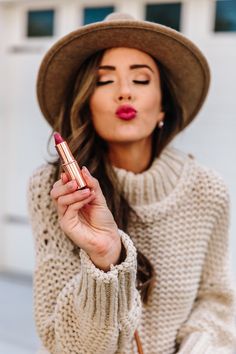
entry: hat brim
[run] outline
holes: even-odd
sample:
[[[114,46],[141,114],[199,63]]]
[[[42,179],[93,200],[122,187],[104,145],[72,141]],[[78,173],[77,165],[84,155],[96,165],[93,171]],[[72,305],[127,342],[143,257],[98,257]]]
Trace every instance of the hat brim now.
[[[206,58],[195,44],[180,33],[168,27],[150,22],[131,20],[125,20],[119,21],[114,20],[96,23],[82,27],[77,30],[70,33],[59,40],[52,46],[46,54],[41,64],[38,75],[37,84],[37,93],[39,105],[43,114],[51,126],[53,126],[58,116],[60,110],[61,104],[65,98],[68,87],[84,60],[99,50],[115,47],[127,47],[139,49],[149,54],[162,63],[165,68],[175,90],[176,95],[183,109],[184,119],[184,127],[190,123],[199,111],[206,97],[208,91],[210,79],[210,73],[208,64]]]

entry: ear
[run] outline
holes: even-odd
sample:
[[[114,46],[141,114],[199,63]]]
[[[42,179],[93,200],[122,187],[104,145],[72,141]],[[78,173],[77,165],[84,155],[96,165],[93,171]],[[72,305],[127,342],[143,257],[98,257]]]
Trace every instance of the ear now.
[[[160,111],[162,112],[159,112],[158,116],[158,120],[157,123],[158,123],[163,120],[164,120],[165,116],[165,112],[164,111]]]

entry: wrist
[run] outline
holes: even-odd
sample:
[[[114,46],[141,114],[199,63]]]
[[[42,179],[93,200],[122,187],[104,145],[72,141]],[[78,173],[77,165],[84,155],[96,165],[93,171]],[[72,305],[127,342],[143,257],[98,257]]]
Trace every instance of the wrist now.
[[[110,270],[111,265],[116,265],[120,263],[123,256],[124,252],[122,248],[122,243],[119,234],[117,234],[110,246],[106,251],[99,254],[89,254],[89,257],[96,267],[106,272]]]

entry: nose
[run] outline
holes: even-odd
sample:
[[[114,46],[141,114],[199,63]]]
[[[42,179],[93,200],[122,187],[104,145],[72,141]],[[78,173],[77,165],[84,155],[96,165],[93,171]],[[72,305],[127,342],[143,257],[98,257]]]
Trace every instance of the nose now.
[[[118,88],[118,92],[117,97],[119,102],[128,100],[128,101],[132,100],[132,95],[131,88],[128,82],[126,81],[122,81],[124,82],[121,82]]]

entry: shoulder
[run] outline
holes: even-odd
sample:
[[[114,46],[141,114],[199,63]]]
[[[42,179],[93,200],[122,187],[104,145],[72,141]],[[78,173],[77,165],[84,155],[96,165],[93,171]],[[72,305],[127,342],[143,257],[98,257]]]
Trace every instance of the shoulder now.
[[[176,148],[172,146],[172,152],[174,151],[175,156],[182,160],[185,167],[184,171],[186,172],[185,179],[187,174],[188,178],[192,177],[188,174],[194,174],[194,187],[197,187],[206,193],[211,194],[228,195],[228,187],[224,179],[220,173],[214,169],[205,165],[199,161],[197,157],[190,153],[187,153]]]
[[[34,199],[36,197],[40,198],[49,194],[53,184],[55,180],[55,174],[56,170],[55,166],[54,166],[50,164],[44,164],[40,166],[33,172],[33,173],[29,179],[28,186],[28,194],[29,198],[33,198]]]
[[[214,169],[207,166],[198,161],[195,157],[191,156],[190,159],[192,159],[193,167],[195,171],[196,176],[194,185],[193,190],[197,192],[197,195],[200,200],[214,204],[216,206],[228,206],[230,202],[230,198],[229,191],[228,187],[224,179],[220,173]]]
[[[42,186],[51,185],[51,183],[54,183],[56,169],[55,166],[47,163],[40,166],[33,172],[29,180],[29,185],[33,187],[38,187]]]
[[[216,170],[205,165],[199,161],[197,157],[172,145],[170,145],[165,151],[165,156],[170,156],[170,160],[167,160],[168,165],[176,172],[181,170],[178,186],[174,189],[179,192],[182,198],[188,198],[203,209],[207,206],[211,208],[215,205],[224,205],[229,204],[229,192],[227,184],[221,175]]]

